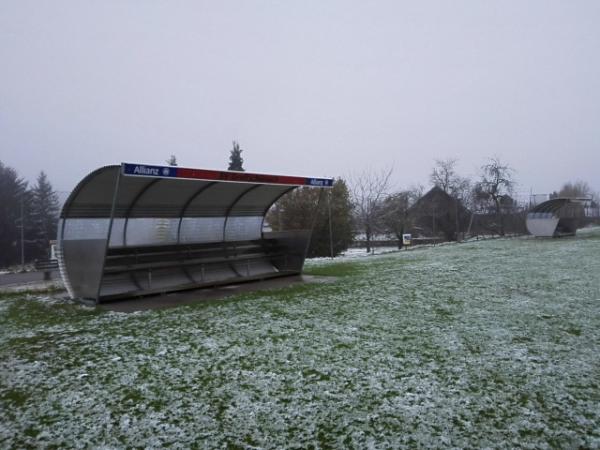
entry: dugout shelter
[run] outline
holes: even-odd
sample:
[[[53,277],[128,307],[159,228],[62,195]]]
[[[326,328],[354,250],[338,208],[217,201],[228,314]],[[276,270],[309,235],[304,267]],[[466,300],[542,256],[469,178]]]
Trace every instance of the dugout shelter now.
[[[99,168],[88,175],[77,185],[62,208],[58,227],[57,254],[61,274],[70,297],[91,300],[97,303],[115,299],[232,283],[301,273],[312,229],[272,232],[265,225],[265,217],[269,209],[279,198],[299,187],[330,188],[333,182],[331,178],[314,178],[126,163]]]

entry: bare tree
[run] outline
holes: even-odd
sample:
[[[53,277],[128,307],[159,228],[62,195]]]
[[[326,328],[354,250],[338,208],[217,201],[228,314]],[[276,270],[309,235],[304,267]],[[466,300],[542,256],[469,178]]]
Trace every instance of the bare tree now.
[[[514,171],[511,167],[504,163],[497,157],[492,157],[488,163],[482,166],[481,180],[475,185],[475,196],[479,201],[491,203],[498,222],[498,231],[500,235],[505,235],[504,224],[504,206],[508,204],[512,204],[512,199],[510,199],[515,182],[513,176]]]
[[[435,159],[435,165],[430,176],[430,180],[433,185],[439,187],[447,193],[450,194],[453,186],[457,177],[455,167],[458,160],[454,158],[448,158],[444,160]]]
[[[390,189],[390,178],[393,171],[393,168],[378,171],[368,168],[349,177],[351,188],[351,196],[357,224],[365,233],[367,252],[371,252],[371,242],[373,235],[380,227],[382,218],[384,201],[386,198]]]
[[[587,182],[579,180],[574,182],[568,182],[563,185],[561,189],[558,193],[558,197],[566,198],[575,198],[590,197],[592,194],[592,190]]]
[[[410,185],[407,191],[409,194],[410,200],[410,204],[413,205],[423,196],[425,191],[425,187],[421,184],[420,183],[418,184],[414,184]]]
[[[423,190],[422,186],[417,186],[406,190],[391,194],[384,200],[382,216],[383,225],[388,232],[393,233],[398,241],[398,248],[401,249],[403,245],[403,234],[412,224],[409,215],[409,208],[416,203],[423,194]]]
[[[433,185],[437,186],[451,196],[461,201],[465,205],[470,206],[472,189],[470,180],[457,174],[456,169],[457,159],[453,158],[448,158],[444,160],[435,159],[435,165],[430,176],[430,180]]]

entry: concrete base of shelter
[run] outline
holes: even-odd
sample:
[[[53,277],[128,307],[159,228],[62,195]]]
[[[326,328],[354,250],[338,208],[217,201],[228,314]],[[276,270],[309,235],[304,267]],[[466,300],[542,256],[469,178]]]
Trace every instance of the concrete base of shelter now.
[[[218,286],[211,288],[203,288],[192,290],[180,291],[166,294],[132,298],[98,304],[97,307],[104,310],[127,313],[155,309],[160,309],[224,299],[232,296],[259,291],[281,289],[293,285],[305,283],[326,283],[335,281],[336,277],[330,277],[303,275],[288,276]]]

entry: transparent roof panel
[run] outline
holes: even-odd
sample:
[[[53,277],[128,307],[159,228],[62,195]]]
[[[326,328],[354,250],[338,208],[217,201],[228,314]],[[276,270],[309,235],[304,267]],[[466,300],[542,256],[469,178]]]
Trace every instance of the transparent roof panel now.
[[[285,193],[293,189],[288,186],[261,185],[245,193],[233,206],[229,215],[240,216],[249,216],[264,215],[266,211],[272,203]]]
[[[97,218],[110,217],[112,213],[115,218],[124,217],[144,218],[207,217],[222,217],[226,215],[243,216],[251,216],[264,215],[269,206],[284,193],[293,189],[304,180],[313,182],[313,179],[228,172],[206,171],[195,169],[164,168],[162,173],[171,173],[175,170],[181,170],[184,175],[175,177],[161,176],[131,176],[120,172],[126,170],[127,164],[104,167],[92,172],[81,181],[65,204],[60,217],[79,218]],[[194,177],[197,172],[219,175],[211,181],[204,179],[190,179],[187,174]],[[231,181],[237,177],[248,181]],[[259,181],[263,179],[270,180],[274,183]],[[118,181],[118,191],[115,198],[115,190]]]
[[[129,213],[129,217],[180,217],[181,214],[188,200],[194,196],[197,192],[205,187],[209,182],[203,181],[181,180],[171,180],[157,179],[150,185],[134,200]]]
[[[256,185],[245,183],[217,183],[212,185],[195,198],[188,206],[184,213],[184,217],[216,217],[226,215],[230,210],[232,206],[239,197],[250,189],[254,188]]]

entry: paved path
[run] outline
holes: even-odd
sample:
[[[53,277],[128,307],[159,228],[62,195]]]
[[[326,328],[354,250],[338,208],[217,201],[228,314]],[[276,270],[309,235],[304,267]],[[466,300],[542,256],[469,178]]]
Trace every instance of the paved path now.
[[[119,312],[129,312],[142,311],[152,309],[160,309],[209,301],[214,300],[221,300],[238,294],[267,290],[280,289],[292,285],[302,283],[326,283],[336,281],[335,277],[299,275],[297,276],[290,276],[257,281],[251,281],[212,288],[203,288],[194,290],[178,292],[160,295],[155,295],[138,298],[133,298],[120,300],[104,303],[97,305],[102,309]]]
[[[0,286],[23,285],[30,283],[44,281],[44,271],[39,271],[37,272],[13,273],[0,275]],[[58,270],[52,270],[51,273],[51,279],[54,280],[60,279],[60,275]]]

